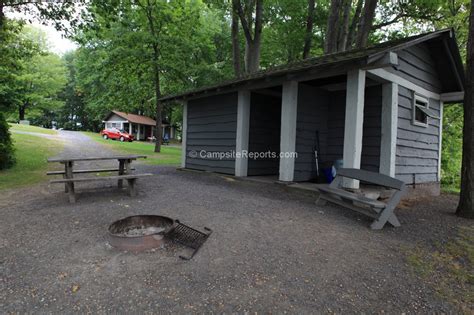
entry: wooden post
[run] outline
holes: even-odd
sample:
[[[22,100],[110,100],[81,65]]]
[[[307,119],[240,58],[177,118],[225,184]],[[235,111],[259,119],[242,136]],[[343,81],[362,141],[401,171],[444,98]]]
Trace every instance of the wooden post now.
[[[121,159],[119,161],[119,170],[118,174],[119,176],[124,174],[125,168],[125,160]],[[123,181],[124,180],[120,179],[118,181],[118,188],[122,188],[123,186]]]
[[[187,145],[187,129],[188,103],[187,101],[183,101],[183,112],[182,133],[182,144],[181,167],[184,168],[186,167]]]
[[[237,125],[236,142],[236,148],[235,169],[235,176],[243,177],[248,175],[248,158],[246,154],[248,151],[249,140],[250,108],[251,92],[247,90],[239,90],[238,93]]]
[[[128,182],[128,192],[131,197],[135,197],[137,194],[135,185],[136,181],[136,178],[131,178],[127,180]]]
[[[67,188],[66,189],[68,193],[69,201],[71,203],[75,203],[76,199],[75,197],[74,184],[73,182],[70,182],[66,183]],[[66,169],[65,167],[66,178],[68,179],[72,179],[73,177],[73,166],[74,162],[72,161],[68,161],[65,163]]]
[[[438,142],[439,140],[438,149],[438,172],[437,177],[439,183],[441,180],[441,166],[442,148],[442,144],[443,124],[443,116],[444,106],[444,102],[440,100],[440,113],[439,132],[439,137]]]
[[[382,86],[382,106],[381,129],[381,136],[380,161],[379,172],[388,176],[395,177],[395,167],[397,134],[398,116],[398,85],[395,83],[387,83]]]
[[[295,152],[296,136],[297,115],[298,81],[288,81],[283,84],[282,100],[281,121],[280,144],[280,152]],[[279,176],[279,181],[293,181],[294,175],[295,157],[291,154],[287,154],[287,157],[280,157]]]
[[[363,127],[365,83],[366,74],[364,70],[350,70],[347,75],[346,107],[345,114],[345,124],[344,139],[343,158],[344,168],[351,168],[360,169],[362,148]],[[359,187],[359,181],[352,179],[345,179],[343,182],[343,186],[347,188],[358,189]]]

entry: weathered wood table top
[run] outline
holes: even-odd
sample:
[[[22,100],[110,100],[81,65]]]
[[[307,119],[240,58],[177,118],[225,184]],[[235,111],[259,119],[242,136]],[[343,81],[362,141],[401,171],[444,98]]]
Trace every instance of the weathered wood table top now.
[[[135,160],[139,158],[147,158],[147,156],[145,155],[111,155],[109,156],[100,156],[92,157],[94,156],[82,157],[73,157],[67,158],[63,157],[57,158],[48,158],[47,162],[55,162],[64,163],[78,161],[83,161],[104,160]]]

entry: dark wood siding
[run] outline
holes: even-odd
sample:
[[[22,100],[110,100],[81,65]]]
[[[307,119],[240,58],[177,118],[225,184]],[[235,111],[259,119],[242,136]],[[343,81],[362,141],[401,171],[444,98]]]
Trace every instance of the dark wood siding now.
[[[277,154],[280,152],[281,107],[281,97],[277,97],[252,93],[251,96],[250,122],[249,139],[249,152],[261,153],[262,152],[273,152]],[[266,158],[248,159],[248,176],[259,175],[272,175],[279,174],[279,158],[265,157]]]
[[[235,174],[235,158],[231,157],[222,159],[216,158],[204,158],[200,156],[202,150],[209,152],[233,152],[236,148],[237,105],[237,93],[227,93],[229,94],[217,95],[188,101],[188,117],[186,159],[186,168],[231,174]],[[190,151],[196,151],[197,157],[189,157]]]
[[[375,172],[379,172],[380,160],[381,129],[382,92],[382,86],[377,86],[366,88],[365,95],[364,114],[363,137],[363,142],[361,160],[361,169]]]
[[[295,160],[294,181],[307,181],[316,177],[316,171],[314,151],[317,146],[319,137],[319,161],[324,161],[326,157],[326,141],[328,132],[327,127],[329,94],[327,91],[303,84],[299,84],[298,91],[297,125],[296,136],[296,151],[298,155]]]
[[[424,43],[395,52],[398,54],[399,67],[398,70],[391,69],[390,71],[410,81],[427,90],[439,93],[442,91],[442,85],[436,68],[436,63],[429,49]]]
[[[316,146],[316,130],[319,134],[321,151],[319,155],[320,168],[332,164],[335,160],[343,158],[346,92],[346,91],[329,92],[313,87],[300,84],[299,88],[298,103],[297,134],[296,150],[298,154],[295,164],[295,181],[309,180],[315,177],[315,163],[314,150]],[[361,161],[361,169],[378,172],[380,161],[381,121],[382,87],[378,85],[366,88],[365,95],[363,141]]]
[[[418,126],[413,124],[412,115],[414,93],[406,88],[399,86],[397,143],[396,154],[396,177],[404,181],[409,184],[413,184],[413,174],[415,174],[415,180],[417,183],[438,181],[439,128],[440,124],[440,119],[428,118],[428,127]],[[440,114],[440,102],[429,98],[429,106],[431,110],[439,116]]]
[[[361,160],[361,168],[367,170],[377,172],[379,171],[380,159],[381,122],[382,89],[380,85],[366,88],[365,93],[364,115],[363,142]],[[338,91],[331,94],[331,103],[329,108],[328,129],[328,140],[327,159],[331,161],[343,158],[345,113],[346,91]]]

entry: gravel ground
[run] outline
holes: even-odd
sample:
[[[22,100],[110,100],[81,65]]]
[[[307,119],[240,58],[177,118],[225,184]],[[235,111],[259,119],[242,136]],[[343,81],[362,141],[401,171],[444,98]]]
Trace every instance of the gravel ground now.
[[[457,226],[469,223],[453,216],[457,198],[447,195],[403,204],[397,213],[403,227],[396,229],[387,227],[380,231],[370,231],[367,218],[335,206],[317,207],[313,194],[291,190],[284,186],[235,180],[224,176],[176,170],[170,167],[137,165],[137,170],[151,172],[157,175],[138,182],[139,196],[132,199],[109,183],[78,184],[78,203],[70,205],[61,187],[50,187],[46,184],[8,192],[0,197],[1,218],[0,225],[0,313],[109,313],[202,312],[227,313],[236,312],[313,313],[317,312],[354,313],[452,313],[457,311],[437,296],[432,289],[413,273],[406,261],[406,251],[417,245],[429,246],[454,234]],[[108,246],[106,232],[109,224],[118,219],[135,214],[158,214],[173,217],[197,228],[210,227],[214,232],[192,261],[181,261],[177,255],[188,250],[175,246],[138,254],[122,252]],[[109,153],[101,146],[76,133],[60,133],[64,138],[75,145],[68,145],[64,154],[80,153],[85,154]]]

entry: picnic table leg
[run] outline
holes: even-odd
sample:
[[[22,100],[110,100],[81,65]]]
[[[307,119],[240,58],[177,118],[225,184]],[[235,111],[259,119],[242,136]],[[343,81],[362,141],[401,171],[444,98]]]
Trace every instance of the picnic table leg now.
[[[68,192],[69,202],[71,203],[75,203],[76,199],[75,201],[74,183],[73,182],[69,182],[67,183],[66,184],[66,191]],[[67,179],[72,179],[73,177],[73,162],[71,161],[69,161],[65,163],[65,175]]]
[[[133,160],[129,159],[125,161],[125,174],[131,174],[131,165],[132,161]]]
[[[124,174],[125,164],[125,160],[119,160],[119,170],[118,174],[119,176]],[[122,188],[123,186],[123,181],[124,180],[120,179],[118,181],[118,188]]]
[[[130,178],[132,179],[128,179],[128,190],[129,194],[131,197],[135,197],[137,195],[135,186],[136,178]]]
[[[76,200],[74,188],[74,183],[70,182],[68,184],[67,182],[68,188],[68,194],[69,202],[71,203],[75,203]]]
[[[65,191],[64,189],[65,193],[68,193],[68,185],[69,184],[65,183]],[[67,178],[65,173],[64,175],[63,173],[63,179],[66,179]]]
[[[68,162],[65,162],[64,164],[65,170],[63,176],[64,179],[68,178]],[[65,183],[65,193],[69,192],[68,191],[68,185],[69,184]]]

